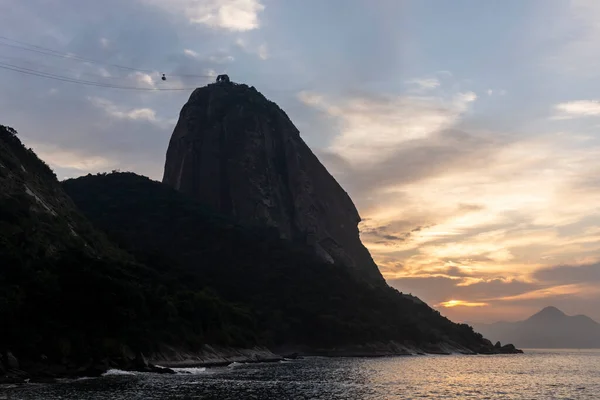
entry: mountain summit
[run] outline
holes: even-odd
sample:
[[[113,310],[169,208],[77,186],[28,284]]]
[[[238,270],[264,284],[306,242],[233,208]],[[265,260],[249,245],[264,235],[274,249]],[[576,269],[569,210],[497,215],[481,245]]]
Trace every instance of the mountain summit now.
[[[359,238],[358,224],[361,220],[356,208],[348,195],[320,162],[301,138],[299,132],[283,110],[267,99],[253,87],[226,82],[220,82],[196,89],[183,108],[169,143],[164,172],[163,183],[191,196],[220,213],[232,216],[242,222],[275,228],[280,237],[312,247],[315,253],[327,262],[347,266],[361,279],[376,285],[384,285],[384,280],[375,263]]]
[[[526,348],[600,348],[600,325],[586,315],[579,315],[569,316],[554,306],[548,306],[523,321],[511,322],[498,322],[491,324],[480,324],[474,326],[479,332],[493,340],[507,341]]]
[[[528,318],[528,321],[543,321],[560,320],[566,316],[566,314],[557,308],[553,306],[548,306],[543,309],[537,313]]]

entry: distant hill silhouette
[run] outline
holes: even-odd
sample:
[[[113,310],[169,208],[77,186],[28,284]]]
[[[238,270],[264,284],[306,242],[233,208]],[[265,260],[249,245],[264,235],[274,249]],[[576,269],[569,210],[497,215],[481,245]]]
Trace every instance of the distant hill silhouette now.
[[[503,343],[512,343],[521,348],[600,348],[600,324],[587,316],[583,315],[568,316],[556,307],[548,306],[524,321],[512,322],[498,322],[490,324],[473,324],[475,329],[493,341],[499,341]]]

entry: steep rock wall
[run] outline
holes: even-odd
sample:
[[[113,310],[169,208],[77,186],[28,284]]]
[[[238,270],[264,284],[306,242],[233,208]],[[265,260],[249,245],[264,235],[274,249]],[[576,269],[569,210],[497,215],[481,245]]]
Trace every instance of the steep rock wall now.
[[[360,241],[358,227],[360,217],[350,197],[320,162],[301,138],[299,132],[284,111],[253,88],[229,83],[219,83],[196,89],[183,108],[168,147],[163,182],[226,214],[234,216],[243,222],[272,226],[283,237],[310,245],[325,260],[351,268],[359,278],[374,284],[382,284],[384,280],[366,248]]]

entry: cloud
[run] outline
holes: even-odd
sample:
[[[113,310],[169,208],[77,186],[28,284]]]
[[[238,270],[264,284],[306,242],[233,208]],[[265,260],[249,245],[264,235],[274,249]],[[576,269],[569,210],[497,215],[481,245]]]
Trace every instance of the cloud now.
[[[233,31],[247,31],[256,29],[260,27],[259,13],[263,11],[265,7],[259,0],[172,0],[168,1],[158,0],[142,0],[145,2],[164,9],[167,11],[183,14],[192,24],[202,24],[214,28],[218,28]]]
[[[303,103],[310,106],[323,108],[324,107],[326,108],[325,100],[323,96],[316,93],[309,92],[305,91],[301,91],[303,92],[298,93],[298,99]]]
[[[235,61],[235,59],[232,55],[220,53],[219,53],[209,56],[209,61],[214,63],[221,64]]]
[[[566,102],[558,104],[554,107],[557,113],[552,119],[568,119],[584,117],[600,116],[600,101],[596,100],[579,100],[577,101]]]
[[[489,268],[489,264],[501,262],[507,274],[510,270],[510,262],[523,252],[522,247],[531,246],[542,256],[555,251],[550,243],[562,243],[561,254],[582,252],[585,239],[588,254],[596,249],[600,238],[587,232],[578,232],[569,238],[561,236],[556,227],[576,223],[588,215],[600,199],[597,190],[579,186],[580,177],[587,175],[590,163],[596,164],[600,149],[596,146],[585,149],[570,148],[568,143],[555,137],[556,142],[540,139],[507,143],[496,142],[494,146],[486,146],[484,142],[474,142],[471,148],[465,148],[463,156],[453,157],[426,147],[417,156],[431,164],[442,163],[436,168],[423,168],[413,172],[408,177],[395,173],[396,155],[376,170],[383,174],[389,169],[388,175],[377,181],[368,169],[362,172],[358,168],[343,176],[350,182],[350,187],[365,191],[378,200],[371,208],[361,195],[356,196],[364,216],[370,219],[370,227],[386,226],[390,235],[402,236],[410,227],[427,226],[397,245],[404,251],[414,250],[442,263],[444,259],[471,259],[470,263]],[[386,250],[375,245],[366,235],[366,243],[376,251],[395,252],[394,247]],[[477,199],[477,207],[464,207],[472,199]],[[394,227],[395,221],[403,221],[402,226],[390,231],[389,226]],[[560,148],[564,155],[559,162],[555,157]],[[542,262],[541,258],[530,264],[533,269]]]
[[[235,58],[224,50],[220,50],[212,54],[207,56],[203,56],[199,53],[193,50],[189,49],[184,49],[183,53],[187,56],[193,59],[203,61],[207,61],[211,63],[218,64],[222,64],[229,63],[235,61]]]
[[[419,89],[423,89],[426,90],[430,89],[434,89],[440,86],[440,82],[438,79],[434,78],[424,78],[420,79],[416,79],[410,80],[406,83],[417,85]]]
[[[426,139],[437,133],[454,125],[468,109],[470,104],[478,97],[472,92],[459,92],[449,98],[418,96],[373,96],[353,97],[337,102],[328,99],[323,95],[302,90],[297,97],[305,104],[316,108],[336,119],[340,127],[340,134],[336,136],[328,148],[329,151],[338,155],[353,165],[376,164],[388,159],[401,144],[415,140]]]
[[[562,281],[563,275],[568,271],[562,271],[554,276],[555,266],[541,271],[549,271],[553,276],[549,279],[543,276],[544,272],[538,274],[530,281],[500,278],[480,279],[469,285],[462,284],[472,278],[465,277],[463,271],[456,271],[451,267],[441,271],[438,275],[424,274],[418,277],[405,277],[387,280],[389,284],[401,291],[413,294],[442,311],[447,316],[456,321],[467,321],[494,322],[500,320],[514,320],[526,318],[547,305],[552,304],[564,310],[578,310],[574,313],[583,313],[596,317],[598,312],[594,306],[595,302],[600,301],[600,290],[595,280],[594,265],[587,270],[585,266],[580,275],[577,271],[578,267],[566,266],[581,279],[577,279]],[[592,276],[592,281],[583,282],[586,276]],[[479,306],[469,307],[466,303]]]
[[[262,60],[267,60],[269,57],[269,53],[268,48],[266,43],[263,43],[257,46],[253,44],[242,38],[238,38],[235,43],[237,47],[241,49],[245,52],[256,56]]]
[[[46,144],[32,143],[31,146],[35,148],[38,156],[49,164],[52,168],[73,169],[78,171],[103,170],[114,166],[117,164],[115,160],[100,156],[92,156],[80,153],[76,151],[65,150],[58,147]]]
[[[556,283],[587,284],[587,283],[597,285],[600,281],[600,264],[596,263],[595,264],[583,265],[569,265],[555,266],[539,270],[535,272],[534,277],[541,281]]]
[[[554,156],[562,146],[559,142],[553,145],[532,142],[519,142],[496,149],[478,169],[473,161],[465,166],[448,164],[445,171],[429,177],[425,176],[413,183],[400,183],[380,190],[391,194],[402,193],[402,201],[380,202],[377,207],[363,211],[364,215],[386,225],[395,220],[413,220],[415,225],[426,223],[429,227],[420,231],[401,244],[404,250],[416,250],[417,254],[409,257],[418,262],[420,255],[441,264],[448,259],[465,262],[482,270],[500,269],[506,274],[523,274],[525,270],[520,262],[511,267],[512,262],[528,252],[536,252],[540,258],[531,258],[526,269],[533,270],[542,263],[541,256],[555,251],[553,243],[562,245],[560,252],[562,256],[594,252],[600,240],[586,232],[576,232],[564,238],[555,227],[574,224],[590,214],[598,200],[598,194],[595,190],[575,189],[578,180],[572,166],[579,165],[586,169],[578,160],[582,157],[592,162],[598,154],[598,147],[578,154],[573,148],[570,166],[567,156],[559,164]],[[463,208],[460,204],[476,198],[479,208]],[[586,250],[578,240],[590,240]],[[529,152],[530,158],[526,160],[520,154]],[[410,258],[404,264],[410,264]]]
[[[152,88],[156,86],[155,82],[160,79],[158,73],[151,74],[142,72],[135,72],[129,75],[137,83],[136,87],[141,87]]]
[[[434,276],[428,274],[418,277],[405,277],[387,280],[389,284],[404,293],[410,293],[418,297],[439,310],[454,321],[463,321],[474,320],[492,322],[505,318],[514,319],[515,315],[526,316],[536,311],[536,304],[532,305],[530,301],[501,301],[492,298],[516,295],[531,292],[544,286],[538,282],[525,282],[520,280],[496,278],[479,280],[471,285],[465,286],[461,283],[468,279],[460,270],[457,276],[453,276],[456,272],[451,267]],[[447,272],[452,275],[443,275]]]
[[[447,308],[458,307],[482,307],[489,306],[489,303],[481,302],[472,302],[460,300],[448,300],[450,301],[443,302],[437,305],[438,306]]]
[[[190,57],[195,58],[199,58],[199,54],[196,52],[190,49],[184,49],[184,54]]]
[[[507,94],[507,91],[504,89],[496,90],[492,89],[488,89],[486,92],[488,96],[498,95],[499,96],[503,96]]]
[[[260,59],[265,60],[269,58],[269,54],[268,50],[267,45],[263,43],[258,48],[258,53]]]
[[[561,296],[576,295],[581,295],[582,293],[591,289],[596,292],[600,292],[600,289],[596,287],[591,288],[589,285],[579,284],[570,284],[566,285],[560,285],[536,290],[517,295],[501,297],[494,300],[507,301],[512,301],[533,300],[551,298],[556,298]]]
[[[381,244],[385,246],[395,246],[409,238],[412,233],[420,231],[423,227],[417,227],[408,232],[404,232],[400,234],[396,233],[391,233],[392,230],[396,230],[390,225],[384,226],[377,226],[371,227],[368,221],[362,221],[360,229],[361,237],[363,241],[368,241],[374,244]]]
[[[92,104],[106,112],[109,116],[120,119],[139,120],[145,120],[151,122],[157,122],[156,112],[149,108],[143,108],[123,110],[110,101],[106,99],[95,97],[88,97],[88,99]]]
[[[578,79],[597,77],[600,66],[600,57],[596,50],[600,42],[600,24],[596,17],[600,11],[600,3],[594,0],[570,0],[563,2],[557,2],[553,7],[541,8],[538,12],[539,21],[536,27],[539,36],[537,46],[544,51],[543,64],[550,69],[563,75],[571,76]],[[549,23],[553,26],[553,30],[548,30]]]

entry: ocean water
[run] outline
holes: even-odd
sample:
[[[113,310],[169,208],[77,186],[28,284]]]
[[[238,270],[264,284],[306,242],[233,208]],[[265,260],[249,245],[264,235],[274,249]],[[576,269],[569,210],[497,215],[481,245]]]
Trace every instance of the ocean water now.
[[[37,384],[0,388],[0,399],[89,400],[217,399],[222,400],[261,399],[321,399],[325,400],[340,399],[362,400],[385,399],[600,399],[600,350],[530,350],[521,355],[467,356],[457,355],[443,356],[439,355],[375,358],[313,358],[275,363],[253,364],[235,364],[228,367],[208,369],[180,369],[177,375],[159,375],[110,371],[106,376],[52,384]]]

